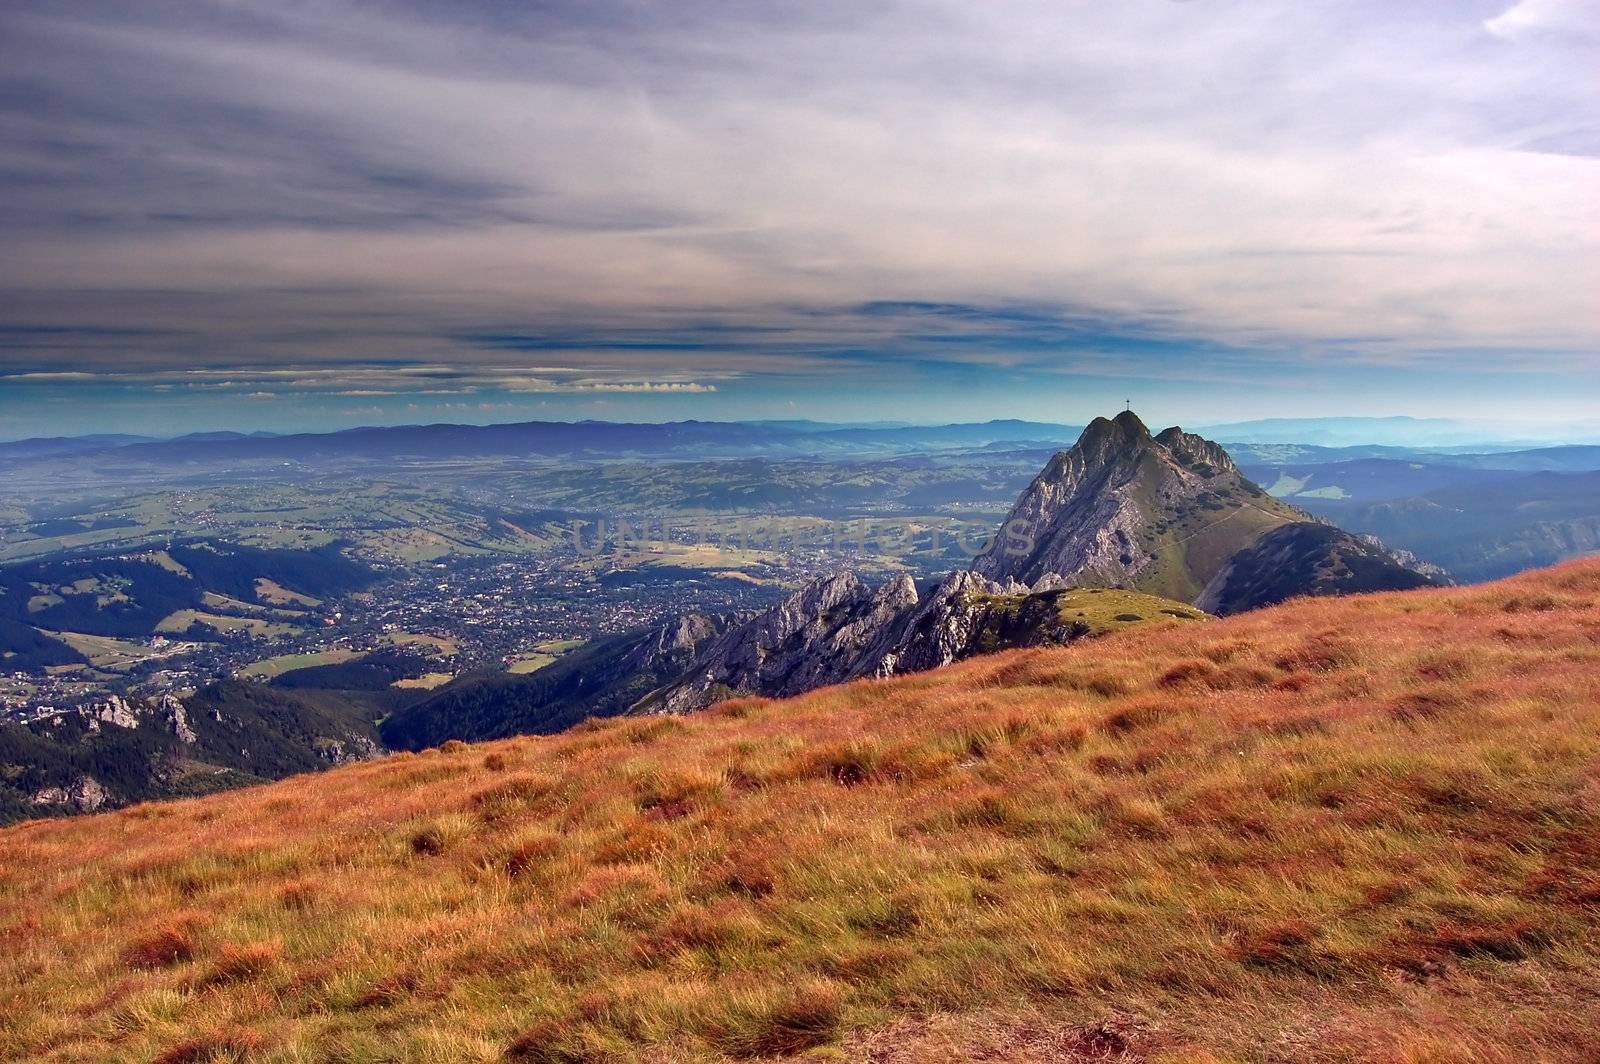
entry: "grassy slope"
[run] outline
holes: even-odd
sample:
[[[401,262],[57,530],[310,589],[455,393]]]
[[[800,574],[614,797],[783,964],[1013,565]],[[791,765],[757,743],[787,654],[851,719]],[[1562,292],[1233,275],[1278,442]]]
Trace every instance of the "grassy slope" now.
[[[1150,538],[1139,546],[1154,557],[1153,563],[1139,574],[1137,588],[1148,593],[1187,602],[1197,598],[1211,578],[1242,545],[1252,544],[1259,535],[1290,522],[1305,520],[1305,516],[1246,481],[1233,488],[1215,481],[1216,489],[1198,505],[1170,514],[1167,507],[1147,491],[1135,497],[1149,521]],[[1144,479],[1145,486],[1157,484],[1161,479],[1153,473]],[[1155,464],[1154,455],[1145,460]]]
[[[1180,620],[1194,622],[1209,619],[1209,615],[1186,603],[1122,589],[1072,588],[1019,596],[981,596],[989,611],[979,620],[976,644],[989,654],[1000,648],[1036,645],[1051,630],[1066,627],[1078,632],[1080,637],[1100,637],[1154,621]]]
[[[1015,651],[896,681],[855,683],[783,703],[737,701],[696,718],[611,720],[563,734],[401,756],[254,790],[0,832],[0,1057],[358,1060],[675,1060],[807,1051],[877,1061],[1013,1060],[1596,1060],[1600,1050],[1600,564],[1588,561],[1486,587],[1294,603],[1221,621],[1143,629],[1062,650]]]

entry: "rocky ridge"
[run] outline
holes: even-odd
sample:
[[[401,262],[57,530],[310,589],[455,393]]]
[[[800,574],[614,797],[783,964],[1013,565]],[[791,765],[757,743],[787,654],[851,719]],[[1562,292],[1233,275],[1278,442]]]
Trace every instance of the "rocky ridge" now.
[[[666,713],[692,711],[741,694],[784,697],[859,678],[884,678],[938,668],[980,653],[1025,646],[1062,645],[1118,627],[1158,619],[1201,620],[1206,615],[1183,604],[1135,593],[1114,594],[1115,609],[1095,609],[1087,600],[1102,592],[1060,589],[1032,592],[1013,584],[1002,585],[968,569],[953,573],[922,600],[909,576],[898,574],[874,590],[852,572],[817,580],[769,610],[709,643],[682,677],[652,693],[632,708],[634,712]]]

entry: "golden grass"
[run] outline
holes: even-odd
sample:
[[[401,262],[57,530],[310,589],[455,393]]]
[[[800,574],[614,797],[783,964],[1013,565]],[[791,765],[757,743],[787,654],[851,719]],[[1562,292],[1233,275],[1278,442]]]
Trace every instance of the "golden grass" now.
[[[0,831],[0,1059],[661,1061],[800,1056],[830,1060],[1495,1061],[1600,1060],[1600,563],[1586,561],[1484,587],[1293,603],[1216,622],[1137,630],[1065,649],[1010,652],[899,680],[855,683],[786,702],[738,700],[693,717],[597,722],[560,735],[402,755],[251,790]]]

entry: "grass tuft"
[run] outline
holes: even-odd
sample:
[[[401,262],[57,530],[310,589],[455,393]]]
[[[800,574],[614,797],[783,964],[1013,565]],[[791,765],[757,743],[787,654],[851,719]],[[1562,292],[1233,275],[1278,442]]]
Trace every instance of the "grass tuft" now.
[[[185,923],[160,928],[129,943],[122,951],[121,960],[128,967],[150,969],[170,967],[190,961],[195,957],[197,950],[196,937],[191,927]]]

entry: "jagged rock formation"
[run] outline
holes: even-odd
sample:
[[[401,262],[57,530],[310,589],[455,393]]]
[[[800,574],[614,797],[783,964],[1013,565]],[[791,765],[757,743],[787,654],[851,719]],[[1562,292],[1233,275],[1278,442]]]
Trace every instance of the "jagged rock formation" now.
[[[1300,594],[1324,594],[1418,586],[1418,575],[1382,548],[1335,530],[1278,500],[1244,477],[1221,446],[1172,426],[1154,437],[1132,411],[1092,422],[1073,449],[1057,454],[1017,501],[991,548],[974,562],[974,571],[995,580],[1014,580],[1037,590],[1075,586],[1123,587],[1193,603],[1212,612],[1230,613]],[[1269,557],[1293,557],[1298,568],[1273,580],[1250,575]],[[1356,581],[1329,576],[1348,569],[1353,562],[1362,575]],[[1271,536],[1268,551],[1234,559]]]
[[[636,712],[686,712],[738,695],[788,696],[861,677],[885,677],[934,669],[977,654],[1024,646],[1060,645],[1134,623],[1169,618],[1200,620],[1205,614],[1181,604],[1138,593],[1058,589],[1038,592],[996,583],[972,571],[956,571],[923,601],[908,575],[893,577],[875,591],[850,572],[821,579],[707,645],[683,675],[634,706]]]
[[[847,572],[816,580],[767,611],[722,635],[699,654],[683,677],[646,700],[651,711],[674,712],[697,708],[734,693],[758,693],[777,696],[796,694],[859,676],[897,648],[899,631],[917,603],[917,589],[908,575],[896,576],[874,592],[853,573]]]
[[[30,796],[33,806],[69,808],[76,812],[94,812],[105,806],[110,797],[105,788],[94,779],[86,775],[76,775],[63,785],[43,787]]]

